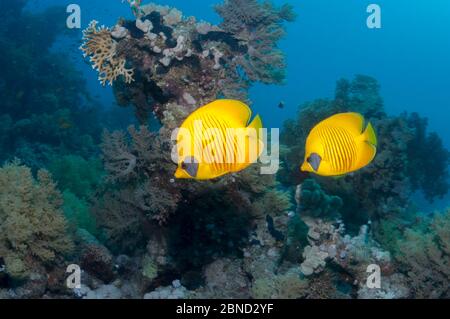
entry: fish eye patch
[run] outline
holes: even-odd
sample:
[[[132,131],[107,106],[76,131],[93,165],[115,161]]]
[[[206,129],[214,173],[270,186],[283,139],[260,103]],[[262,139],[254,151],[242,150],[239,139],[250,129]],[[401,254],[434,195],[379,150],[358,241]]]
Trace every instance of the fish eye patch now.
[[[312,153],[307,159],[307,161],[311,166],[314,170],[315,171],[317,172],[319,168],[322,161],[322,158],[316,153]]]
[[[194,178],[197,176],[199,168],[199,163],[196,159],[195,157],[187,157],[181,164],[181,168],[187,172],[190,176]]]

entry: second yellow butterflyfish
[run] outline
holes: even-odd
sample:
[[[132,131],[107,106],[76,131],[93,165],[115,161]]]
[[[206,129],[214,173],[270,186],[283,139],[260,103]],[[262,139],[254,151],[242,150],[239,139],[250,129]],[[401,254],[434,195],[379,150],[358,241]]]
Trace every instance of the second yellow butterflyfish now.
[[[188,117],[181,126],[177,134],[178,168],[175,173],[175,177],[181,179],[190,179],[205,180],[217,178],[226,174],[241,171],[257,161],[263,150],[264,146],[260,135],[262,127],[261,119],[258,114],[249,125],[253,113],[248,105],[236,100],[217,100],[211,103],[199,108]]]
[[[311,172],[323,176],[341,176],[358,170],[366,166],[371,163],[375,156],[377,151],[377,138],[371,123],[365,124],[364,118],[361,114],[355,113],[340,113],[326,119],[315,126],[311,131],[306,141],[305,156],[305,160],[301,167],[301,171]]]

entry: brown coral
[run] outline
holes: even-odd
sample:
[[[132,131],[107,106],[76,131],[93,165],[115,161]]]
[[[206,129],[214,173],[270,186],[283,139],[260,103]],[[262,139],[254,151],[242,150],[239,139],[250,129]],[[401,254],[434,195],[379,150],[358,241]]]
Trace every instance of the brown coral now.
[[[61,194],[56,190],[55,185],[46,171],[39,171],[37,182],[33,177],[30,169],[17,163],[12,163],[0,168],[0,226],[0,256],[4,259],[7,273],[14,278],[26,278],[32,272],[37,272],[39,267],[49,265],[56,262],[58,258],[72,250],[72,242],[66,233],[66,222],[62,214],[61,207],[62,203]]]
[[[120,76],[124,76],[126,83],[131,83],[133,80],[134,70],[126,68],[126,59],[122,56],[117,56],[117,44],[111,35],[111,30],[103,26],[97,27],[98,22],[94,20],[89,24],[88,28],[83,31],[83,38],[84,42],[80,48],[83,52],[85,57],[90,57],[90,61],[94,69],[99,72],[99,80],[104,87],[108,81],[110,85]]]
[[[416,298],[450,298],[450,292],[450,208],[445,213],[435,216],[427,226],[425,230],[415,229],[406,230],[405,239],[399,241],[399,256],[396,257],[406,270],[409,281]]]

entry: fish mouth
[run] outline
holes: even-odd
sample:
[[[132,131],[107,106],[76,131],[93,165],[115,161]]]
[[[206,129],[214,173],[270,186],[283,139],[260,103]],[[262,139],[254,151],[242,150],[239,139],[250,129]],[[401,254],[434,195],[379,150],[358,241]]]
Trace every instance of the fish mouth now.
[[[322,158],[316,153],[312,153],[307,159],[307,161],[310,165],[312,169],[316,172],[319,170],[320,165],[322,161]]]

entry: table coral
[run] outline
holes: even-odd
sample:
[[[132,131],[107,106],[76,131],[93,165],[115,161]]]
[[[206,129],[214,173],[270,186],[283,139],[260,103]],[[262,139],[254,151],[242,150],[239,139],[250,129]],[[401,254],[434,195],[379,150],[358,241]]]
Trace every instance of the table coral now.
[[[57,190],[48,173],[44,170],[39,171],[37,181],[33,178],[30,169],[17,163],[11,163],[0,168],[0,208],[0,255],[5,262],[5,272],[15,279],[23,279],[35,272],[39,272],[42,267],[55,265],[60,258],[72,250],[73,244],[66,232],[66,222],[62,214],[61,206],[62,204],[61,195]]]

